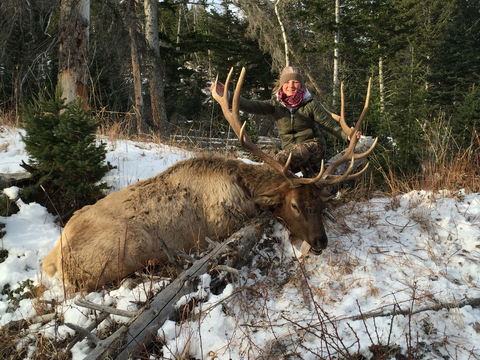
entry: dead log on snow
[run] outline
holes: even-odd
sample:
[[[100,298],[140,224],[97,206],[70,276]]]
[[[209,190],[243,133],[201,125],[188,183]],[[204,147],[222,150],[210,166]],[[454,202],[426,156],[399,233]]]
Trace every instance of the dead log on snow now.
[[[173,317],[177,311],[175,305],[180,298],[195,291],[192,280],[208,271],[211,263],[219,258],[230,247],[235,249],[238,257],[235,267],[239,268],[247,264],[251,256],[252,247],[262,238],[264,228],[270,224],[274,219],[271,213],[266,212],[261,214],[249,224],[237,232],[222,243],[217,245],[209,254],[198,260],[162,291],[158,294],[156,298],[127,325],[122,327],[115,333],[100,343],[85,359],[90,360],[113,358],[117,354],[116,359],[124,359],[135,358],[150,345],[155,338],[158,330],[166,320]]]

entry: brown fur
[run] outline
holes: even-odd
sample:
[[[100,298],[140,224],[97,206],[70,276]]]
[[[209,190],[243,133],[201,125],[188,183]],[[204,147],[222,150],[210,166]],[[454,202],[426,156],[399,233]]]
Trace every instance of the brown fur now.
[[[292,189],[286,179],[266,165],[251,165],[238,160],[215,157],[200,157],[179,162],[157,176],[139,182],[107,196],[91,206],[87,206],[76,212],[67,224],[54,249],[45,257],[42,267],[49,277],[56,273],[69,284],[90,290],[128,275],[140,269],[153,259],[161,263],[169,261],[157,238],[162,239],[171,250],[181,249],[188,252],[204,242],[205,237],[222,240],[236,230],[237,222],[221,206],[222,201],[237,215],[247,219],[257,215],[260,209],[271,209],[277,217],[282,219],[293,234],[306,241],[315,249],[326,248],[327,240],[322,222],[324,205],[320,198],[320,190],[314,184]]]

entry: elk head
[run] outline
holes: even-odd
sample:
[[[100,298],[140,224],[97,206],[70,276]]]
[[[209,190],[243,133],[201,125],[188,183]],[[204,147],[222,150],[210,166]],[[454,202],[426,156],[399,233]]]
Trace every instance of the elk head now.
[[[323,214],[325,210],[325,203],[321,192],[325,187],[358,177],[367,169],[369,163],[360,171],[354,174],[350,174],[353,168],[354,160],[362,158],[368,155],[376,145],[376,141],[366,152],[359,154],[354,153],[355,146],[358,141],[357,135],[368,110],[370,94],[371,79],[369,83],[364,109],[353,131],[349,128],[344,119],[344,106],[343,85],[341,92],[341,114],[337,119],[346,133],[350,135],[350,144],[343,156],[336,160],[325,170],[322,162],[321,170],[315,178],[306,178],[298,177],[289,170],[290,156],[284,166],[260,150],[249,138],[245,131],[245,124],[241,126],[239,111],[239,99],[245,73],[245,67],[241,72],[233,95],[232,110],[229,109],[228,89],[233,71],[232,67],[225,82],[224,93],[221,97],[217,91],[217,78],[212,95],[220,105],[225,117],[238,137],[242,146],[252,154],[258,157],[283,177],[280,185],[263,192],[251,199],[263,209],[271,209],[275,217],[283,221],[294,237],[305,241],[310,245],[312,252],[319,253],[327,247],[328,241],[323,222]],[[335,168],[349,161],[350,165],[344,175],[333,175]]]

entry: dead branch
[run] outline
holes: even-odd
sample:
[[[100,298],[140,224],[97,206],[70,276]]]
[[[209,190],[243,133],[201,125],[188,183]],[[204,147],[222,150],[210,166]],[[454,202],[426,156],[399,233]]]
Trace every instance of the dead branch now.
[[[29,179],[31,176],[31,174],[27,172],[19,172],[15,173],[4,173],[0,174],[0,179],[7,182],[19,181]]]
[[[239,271],[237,269],[224,265],[219,265],[214,269],[220,271],[225,271],[229,273],[236,274],[234,275],[239,275]]]
[[[177,249],[175,252],[178,256],[186,260],[191,263],[194,263],[197,259],[187,254],[181,250]]]
[[[96,345],[98,345],[102,343],[102,340],[85,328],[79,326],[71,323],[65,323],[63,324],[70,328],[85,336]]]
[[[126,334],[128,330],[128,326],[121,326],[116,332],[106,339],[101,342],[88,356],[83,359],[86,360],[109,359],[113,359],[117,349],[121,347]]]
[[[138,277],[142,278],[149,281],[153,280],[156,281],[172,281],[172,278],[170,277],[165,277],[154,275],[147,274],[140,272],[135,272],[135,276]]]
[[[98,317],[94,323],[93,323],[84,329],[89,332],[93,330],[105,320],[109,315],[110,314],[105,313],[101,313]],[[85,336],[83,333],[79,332],[75,338],[71,341],[69,343],[65,350],[66,351],[68,351],[73,348],[73,346],[84,338]]]
[[[133,318],[134,317],[138,314],[138,312],[122,310],[107,306],[96,304],[83,299],[77,299],[79,300],[75,300],[75,305],[107,313],[121,316]]]
[[[477,307],[480,306],[480,298],[474,298],[472,299],[465,299],[457,303],[456,302],[444,303],[438,303],[432,306],[423,306],[413,310],[409,308],[401,309],[396,305],[392,311],[387,311],[384,309],[377,311],[373,311],[349,317],[338,319],[335,321],[353,320],[353,321],[371,318],[376,317],[382,317],[400,315],[411,315],[427,311],[438,311],[444,309],[455,309],[464,307],[469,305],[473,307]]]
[[[33,173],[38,170],[34,167],[24,162],[24,160],[22,160],[22,162],[18,165],[23,168],[29,173]]]
[[[42,323],[46,323],[54,319],[56,315],[56,313],[48,313],[50,314],[45,314],[37,316],[27,319],[23,319],[9,322],[0,328],[0,332],[19,331],[26,328],[30,325],[33,324]]]
[[[176,264],[177,267],[180,267],[174,256],[172,252],[163,239],[159,238],[158,239],[160,243],[164,249],[169,259],[172,263]]]

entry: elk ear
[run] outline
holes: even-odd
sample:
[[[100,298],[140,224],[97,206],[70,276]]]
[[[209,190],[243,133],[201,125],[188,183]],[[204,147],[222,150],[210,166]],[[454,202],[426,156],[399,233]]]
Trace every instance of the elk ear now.
[[[258,196],[253,197],[251,200],[259,206],[263,210],[268,210],[268,208],[274,206],[279,205],[282,201],[282,199],[280,195],[276,189],[274,189],[258,195]]]
[[[252,198],[252,201],[259,206],[262,211],[265,211],[274,206],[280,204],[281,199],[280,196],[276,195],[261,195],[256,197]]]

